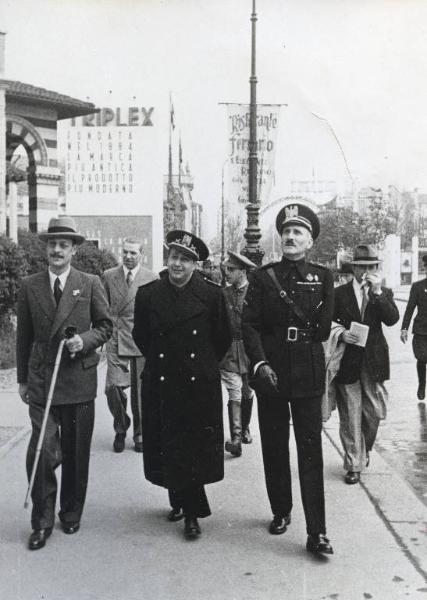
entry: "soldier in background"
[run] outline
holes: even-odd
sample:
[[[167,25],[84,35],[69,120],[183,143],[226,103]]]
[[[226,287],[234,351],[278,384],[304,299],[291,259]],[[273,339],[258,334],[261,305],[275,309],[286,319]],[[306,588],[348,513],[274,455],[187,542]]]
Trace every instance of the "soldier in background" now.
[[[223,290],[231,326],[233,339],[230,347],[226,355],[220,364],[222,382],[228,391],[228,410],[230,433],[231,439],[225,443],[225,450],[234,456],[239,457],[242,452],[242,442],[251,444],[252,440],[250,435],[249,428],[254,393],[248,385],[248,373],[249,361],[245,352],[242,335],[241,318],[244,301],[248,287],[247,271],[256,268],[255,264],[244,256],[228,250],[228,258],[223,264],[226,281],[229,285]]]

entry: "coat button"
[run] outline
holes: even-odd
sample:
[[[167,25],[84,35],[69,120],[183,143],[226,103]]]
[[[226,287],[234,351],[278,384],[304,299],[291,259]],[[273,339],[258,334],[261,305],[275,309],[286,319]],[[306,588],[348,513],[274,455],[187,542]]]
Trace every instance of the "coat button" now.
[[[192,376],[191,379],[192,382],[194,382],[196,378],[194,377],[196,376]]]
[[[163,382],[165,379],[164,375],[163,377],[162,375],[160,378],[160,382],[161,380]]]
[[[162,353],[160,353],[159,356],[159,358],[164,358],[164,354]]]
[[[190,356],[191,359],[194,359],[195,358],[195,354],[193,353],[191,353]]]
[[[195,328],[192,333],[194,334],[192,335],[197,335],[197,331]]]

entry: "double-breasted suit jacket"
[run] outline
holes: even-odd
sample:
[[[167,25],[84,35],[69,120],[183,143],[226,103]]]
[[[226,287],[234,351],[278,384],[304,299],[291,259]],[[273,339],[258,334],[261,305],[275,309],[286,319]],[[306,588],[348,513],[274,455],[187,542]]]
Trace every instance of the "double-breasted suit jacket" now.
[[[205,281],[195,272],[185,288],[177,288],[170,283],[167,275],[158,280],[139,288],[136,298],[133,337],[138,347],[146,358],[146,364],[142,376],[142,412],[144,447],[144,468],[146,478],[154,484],[179,490],[189,486],[215,482],[223,478],[223,432],[220,376],[218,364],[230,345],[231,338],[222,289],[215,284]]]
[[[17,356],[17,375],[19,383],[28,383],[29,402],[45,406],[59,344],[68,326],[74,326],[83,341],[83,349],[73,359],[64,347],[52,403],[56,405],[86,402],[95,399],[97,388],[97,365],[100,359],[96,349],[108,340],[112,331],[112,322],[105,292],[98,276],[84,273],[71,267],[58,307],[56,306],[50,284],[48,271],[38,273],[23,279],[18,299]]]
[[[325,384],[325,361],[322,342],[329,337],[333,307],[333,275],[323,266],[309,262],[304,259],[294,262],[283,258],[280,262],[264,265],[252,274],[243,312],[243,334],[246,351],[253,367],[262,360],[268,362],[277,375],[280,395],[287,398],[296,398],[322,396]],[[278,281],[290,298],[303,312],[307,319],[303,321],[280,296],[279,292],[267,270],[273,268]],[[308,330],[306,339],[287,344],[289,326]]]
[[[138,270],[130,286],[128,286],[126,281],[123,267],[121,265],[107,270],[103,273],[103,281],[110,307],[113,324],[113,334],[107,344],[107,349],[115,352],[121,356],[141,356],[141,352],[136,345],[133,339],[132,334],[134,314],[134,304],[137,291],[140,286],[157,279],[157,275],[142,266]]]
[[[414,320],[412,332],[414,334],[427,336],[427,279],[425,278],[412,284],[410,292],[409,298],[402,322],[402,329],[407,330],[409,329],[410,323],[416,307],[417,309],[417,313]]]
[[[342,384],[350,384],[359,381],[362,364],[364,360],[368,371],[374,381],[381,382],[389,379],[389,357],[388,346],[382,330],[382,324],[390,326],[396,323],[399,319],[399,313],[393,299],[393,291],[383,287],[381,295],[375,295],[369,290],[369,301],[365,309],[363,321],[353,287],[353,281],[335,288],[335,307],[333,320],[349,329],[352,320],[369,326],[369,332],[365,348],[351,344],[347,344],[341,361],[340,368],[336,376],[335,381]]]

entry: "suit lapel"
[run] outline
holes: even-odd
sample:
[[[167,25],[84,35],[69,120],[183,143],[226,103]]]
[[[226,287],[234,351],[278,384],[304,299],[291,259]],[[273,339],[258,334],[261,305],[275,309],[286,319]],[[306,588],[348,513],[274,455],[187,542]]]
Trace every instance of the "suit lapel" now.
[[[345,285],[348,301],[347,311],[352,315],[354,320],[357,320],[361,322],[361,315],[360,311],[354,290],[352,281]]]
[[[79,271],[71,267],[70,273],[67,279],[58,307],[57,307],[54,320],[50,334],[50,339],[54,336],[62,324],[69,315],[82,293],[83,282],[80,275]]]
[[[130,287],[128,287],[124,274],[123,268],[120,267],[121,275],[117,276],[115,280],[116,288],[121,292],[122,296],[121,301],[118,306],[117,311],[119,313],[130,303],[134,301],[138,288],[142,285],[149,282],[152,278],[147,276],[142,266],[141,266],[135,276]]]
[[[40,274],[40,277],[35,278],[32,288],[32,291],[38,303],[43,311],[50,320],[51,322],[54,320],[56,309],[52,291],[50,285],[49,275],[47,270]]]
[[[112,279],[112,283],[121,297],[121,301],[117,308],[118,312],[122,308],[122,304],[126,299],[129,290],[125,278],[124,271],[122,266],[119,266],[113,274]]]

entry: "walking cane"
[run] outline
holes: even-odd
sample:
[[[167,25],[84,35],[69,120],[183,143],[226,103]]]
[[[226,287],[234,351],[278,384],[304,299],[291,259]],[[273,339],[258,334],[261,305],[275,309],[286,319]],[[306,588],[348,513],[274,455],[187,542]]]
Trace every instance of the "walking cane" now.
[[[65,329],[65,338],[60,341],[55,361],[53,373],[50,385],[46,404],[42,424],[38,441],[30,479],[24,503],[24,508],[27,508],[29,503],[29,499],[34,483],[39,460],[44,438],[47,422],[56,382],[64,345],[66,340],[71,338],[77,333],[77,328],[73,326],[70,326]]]

